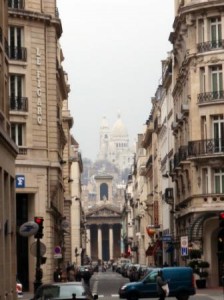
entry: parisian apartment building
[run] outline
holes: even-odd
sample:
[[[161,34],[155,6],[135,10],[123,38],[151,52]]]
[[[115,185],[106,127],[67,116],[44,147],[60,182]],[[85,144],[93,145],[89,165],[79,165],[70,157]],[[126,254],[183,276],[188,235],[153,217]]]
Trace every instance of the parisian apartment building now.
[[[153,265],[186,265],[191,252],[200,254],[201,259],[209,263],[207,282],[209,286],[221,285],[224,266],[223,252],[224,248],[224,230],[220,226],[220,214],[224,209],[224,102],[223,81],[224,59],[224,6],[223,1],[215,0],[175,0],[175,16],[173,24],[173,29],[169,37],[172,47],[166,58],[162,61],[162,78],[154,96],[151,98],[152,108],[146,117],[145,130],[138,136],[136,150],[135,162],[127,184],[126,195],[126,218],[130,218],[130,208],[133,215],[132,222],[126,221],[126,232],[131,232],[131,236],[127,238],[127,243],[131,245],[131,256],[134,261]]]
[[[70,90],[68,82],[68,76],[64,70],[62,64],[64,57],[59,41],[62,33],[62,26],[55,0],[7,1],[8,17],[8,41],[8,81],[9,117],[8,126],[11,130],[10,134],[18,149],[18,153],[15,163],[15,184],[16,226],[18,230],[23,224],[37,217],[43,218],[43,237],[40,241],[40,253],[43,258],[39,261],[42,275],[40,280],[37,270],[37,242],[34,236],[24,237],[17,233],[16,243],[17,271],[18,278],[23,284],[24,290],[33,291],[34,287],[34,281],[51,282],[53,278],[53,274],[56,267],[65,267],[72,262],[71,247],[72,189],[73,178],[70,174],[75,155],[72,151],[73,139],[70,132],[74,122],[68,107],[68,97]],[[81,245],[72,245],[80,250]]]
[[[16,293],[15,289],[16,283],[16,243],[15,196],[15,161],[18,150],[17,146],[10,137],[10,127],[8,103],[9,66],[9,60],[7,54],[7,46],[8,26],[7,1],[1,0],[0,3],[0,154],[0,191],[1,189],[0,198],[0,249],[1,251],[0,266],[2,273],[0,280],[0,297],[5,299],[7,294],[8,299],[16,299]]]

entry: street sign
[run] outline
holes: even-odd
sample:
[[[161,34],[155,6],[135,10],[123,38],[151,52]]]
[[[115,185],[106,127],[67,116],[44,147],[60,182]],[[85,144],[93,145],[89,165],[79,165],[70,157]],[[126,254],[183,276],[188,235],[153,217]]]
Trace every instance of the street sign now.
[[[56,246],[54,249],[54,253],[57,254],[61,254],[61,247],[60,246]]]
[[[162,237],[162,241],[166,242],[170,242],[172,240],[172,236],[170,235],[163,235]]]
[[[62,258],[62,253],[57,253],[59,254],[54,254],[54,259],[58,259]]]
[[[188,256],[188,248],[185,248],[181,247],[181,256]]]
[[[181,239],[181,256],[188,256],[188,236],[182,236]]]
[[[30,250],[30,251],[33,256],[37,256],[37,242],[35,242],[31,245]],[[46,252],[46,245],[41,242],[40,243],[40,255],[43,256]]]
[[[15,179],[16,187],[17,188],[25,188],[25,176],[23,175],[16,175]]]
[[[39,227],[38,226],[34,221],[31,221],[27,222],[21,225],[19,229],[19,234],[24,237],[28,237],[32,235],[36,234],[36,231],[37,233]]]

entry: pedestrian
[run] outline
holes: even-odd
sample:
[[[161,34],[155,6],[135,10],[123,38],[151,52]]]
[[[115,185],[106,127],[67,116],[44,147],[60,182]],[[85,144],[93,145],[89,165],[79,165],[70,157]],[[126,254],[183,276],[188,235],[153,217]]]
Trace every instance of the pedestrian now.
[[[74,266],[69,266],[67,270],[67,280],[70,281],[75,281],[75,271]]]
[[[162,287],[167,284],[167,281],[164,280],[162,270],[159,270],[158,273],[156,281],[157,285],[157,291],[159,296],[159,300],[164,300],[166,297],[166,293]]]
[[[54,274],[54,281],[56,282],[60,282],[61,280],[61,273],[62,273],[60,268],[59,267],[55,269]]]

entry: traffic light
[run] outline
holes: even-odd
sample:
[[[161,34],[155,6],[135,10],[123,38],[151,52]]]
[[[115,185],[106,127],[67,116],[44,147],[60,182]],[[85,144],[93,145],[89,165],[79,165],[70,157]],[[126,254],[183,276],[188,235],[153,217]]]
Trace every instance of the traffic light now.
[[[34,217],[34,220],[37,225],[38,223],[38,230],[36,234],[35,233],[34,237],[37,238],[41,239],[43,236],[43,227],[44,229],[43,225],[44,219],[43,217]]]
[[[224,211],[223,211],[219,213],[219,226],[220,228],[224,228]]]

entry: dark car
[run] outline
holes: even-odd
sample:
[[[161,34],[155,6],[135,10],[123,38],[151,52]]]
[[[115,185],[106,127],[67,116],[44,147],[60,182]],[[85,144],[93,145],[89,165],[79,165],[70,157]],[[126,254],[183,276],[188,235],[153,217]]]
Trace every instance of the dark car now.
[[[195,294],[196,292],[194,284],[194,277],[193,273],[192,268],[188,267],[169,267],[161,269],[157,268],[150,271],[141,281],[128,283],[122,286],[119,290],[119,294],[120,298],[124,299],[133,300],[137,300],[140,298],[153,298],[158,297],[156,279],[157,279],[158,271],[162,269],[164,280],[168,281],[169,289],[169,297],[175,297],[179,300],[188,300],[190,296]]]
[[[98,299],[98,295],[92,295],[92,294],[88,286],[85,285],[81,282],[77,282],[73,281],[75,282],[61,282],[49,284],[44,284],[39,287],[36,292],[34,296],[31,300],[39,300],[43,299],[48,300],[46,299],[55,300],[89,300]]]
[[[92,266],[88,265],[83,265],[85,266],[80,266],[77,271],[77,276],[79,276],[81,278],[90,278],[93,274],[93,270]]]

